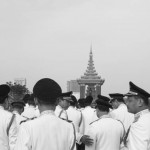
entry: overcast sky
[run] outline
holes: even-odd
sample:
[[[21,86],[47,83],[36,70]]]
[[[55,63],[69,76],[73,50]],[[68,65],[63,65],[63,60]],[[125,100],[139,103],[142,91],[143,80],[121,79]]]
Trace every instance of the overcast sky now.
[[[48,77],[57,81],[61,86],[64,92],[67,90],[67,81],[70,80],[80,78],[84,73],[87,67],[89,56],[91,41],[93,48],[94,62],[96,70],[101,77],[105,79],[105,83],[102,87],[102,94],[107,95],[108,93],[117,92],[124,93],[128,91],[129,87],[129,81],[132,81],[139,86],[150,92],[150,55],[150,1],[148,0],[0,0],[0,71],[0,83],[2,84],[8,81],[12,81],[16,78],[22,77],[27,79],[27,87],[32,91],[33,86],[40,78]]]

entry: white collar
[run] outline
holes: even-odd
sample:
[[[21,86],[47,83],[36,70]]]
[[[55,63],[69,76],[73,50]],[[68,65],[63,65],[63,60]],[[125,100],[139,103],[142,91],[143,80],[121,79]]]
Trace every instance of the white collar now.
[[[15,110],[14,109],[13,114],[21,115]]]
[[[36,106],[30,105],[29,104],[29,108],[36,108]]]
[[[63,108],[59,105],[57,105],[57,109],[58,108],[62,110]]]
[[[0,105],[0,109],[4,110],[4,107]]]
[[[123,103],[121,103],[118,107],[118,108],[120,107],[127,106]]]
[[[142,115],[150,112],[149,109],[144,109],[146,110],[143,110],[134,115],[135,119],[136,122]]]
[[[53,110],[46,110],[42,112],[41,112],[40,116],[51,114],[49,115],[55,115]]]
[[[69,106],[69,108],[73,109],[77,109],[75,107],[71,106]]]
[[[101,116],[100,119],[105,118],[110,118],[110,115],[108,114]]]
[[[87,106],[84,108],[91,108],[91,106]]]

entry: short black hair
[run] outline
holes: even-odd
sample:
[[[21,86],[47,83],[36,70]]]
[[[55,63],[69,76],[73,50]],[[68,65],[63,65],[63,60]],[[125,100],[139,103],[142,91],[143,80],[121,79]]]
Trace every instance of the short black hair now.
[[[105,112],[109,112],[109,107],[108,107],[101,105],[96,105],[96,109],[97,108],[101,111]]]
[[[35,106],[36,105],[34,100],[34,96],[35,95],[31,94],[27,101],[28,104],[31,105]]]
[[[8,96],[4,96],[0,97],[0,104],[3,104],[4,103],[6,98],[8,98]]]
[[[75,96],[73,95],[71,95],[72,102],[71,100],[70,103],[71,106],[76,106],[77,104],[77,100]]]
[[[84,98],[80,98],[78,101],[79,106],[82,108],[86,107],[85,106],[85,99]]]
[[[91,105],[92,101],[93,101],[93,97],[91,96],[87,96],[85,99],[85,106],[87,106]]]

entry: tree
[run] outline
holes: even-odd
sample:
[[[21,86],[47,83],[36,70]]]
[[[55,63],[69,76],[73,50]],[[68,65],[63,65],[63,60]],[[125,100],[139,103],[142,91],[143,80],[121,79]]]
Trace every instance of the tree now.
[[[25,86],[27,85],[22,85],[14,83],[14,84],[10,81],[11,82],[6,82],[6,83],[11,89],[10,95],[15,96],[13,95],[23,96],[28,93],[29,93],[29,91],[27,87]]]

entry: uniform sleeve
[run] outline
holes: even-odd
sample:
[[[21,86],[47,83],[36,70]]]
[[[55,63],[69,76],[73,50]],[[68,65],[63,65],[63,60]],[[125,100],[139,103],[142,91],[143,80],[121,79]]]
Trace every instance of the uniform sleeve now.
[[[96,131],[97,131],[95,127],[93,126],[95,125],[91,125],[88,131],[87,130],[87,135],[89,135],[92,140],[93,138],[93,144],[90,146],[85,146],[85,150],[96,150],[97,134]]]
[[[17,138],[17,130],[18,132],[17,128],[16,117],[13,121],[13,122],[9,130],[9,137],[8,135],[9,140],[9,144],[10,150],[14,150]]]
[[[81,137],[84,135],[79,132],[76,132],[76,142],[79,144],[81,144],[81,141],[80,143]]]
[[[78,133],[76,133],[76,140],[78,144],[81,144],[80,140],[82,139],[80,138],[84,135],[85,123],[83,116],[82,115],[82,119],[79,127]]]
[[[15,150],[31,150],[32,149],[31,144],[31,140],[28,128],[27,129],[27,125],[28,124],[25,123],[21,124],[19,131],[17,140],[15,148]]]
[[[144,122],[136,122],[138,123],[133,123],[133,125],[132,125],[129,133],[128,142],[127,146],[129,150],[147,150],[148,144],[148,140],[149,140],[148,136],[148,132],[147,127],[148,126],[144,125]]]
[[[74,125],[71,123],[70,122],[71,127],[70,125],[70,139],[69,137],[70,141],[70,145],[69,150],[76,150],[76,134]]]

